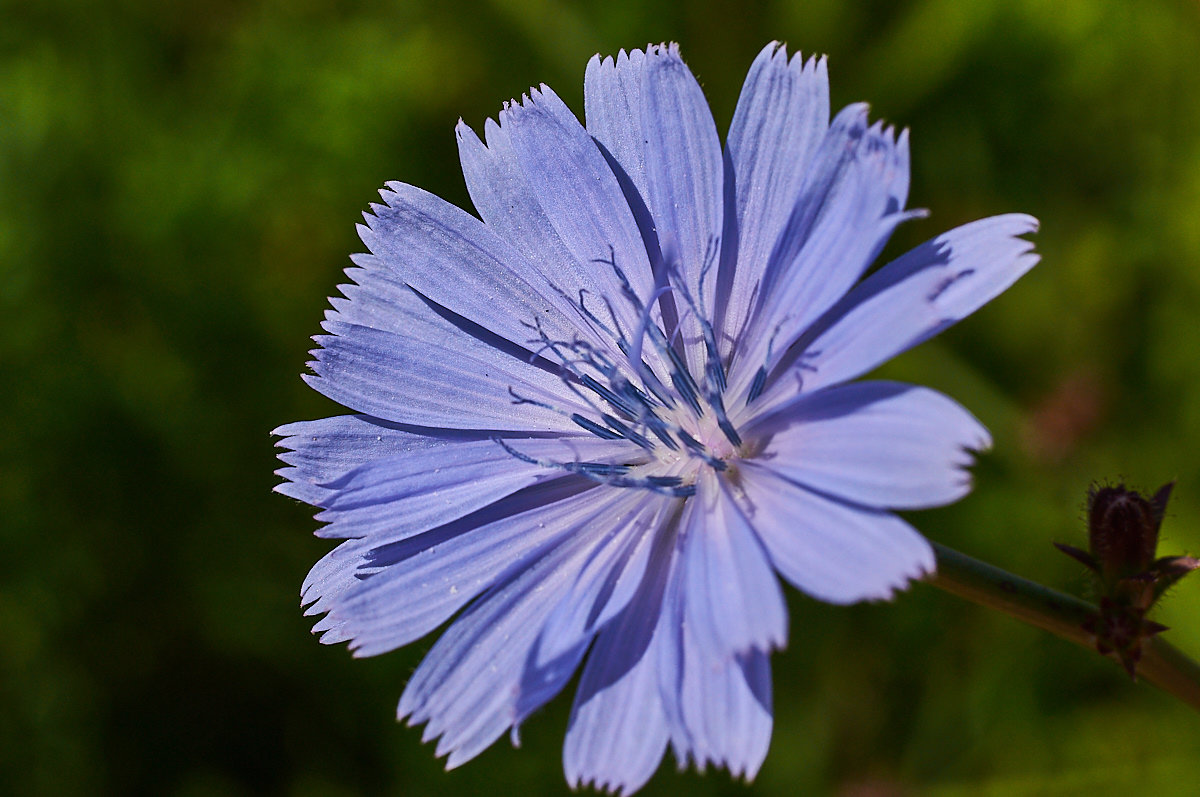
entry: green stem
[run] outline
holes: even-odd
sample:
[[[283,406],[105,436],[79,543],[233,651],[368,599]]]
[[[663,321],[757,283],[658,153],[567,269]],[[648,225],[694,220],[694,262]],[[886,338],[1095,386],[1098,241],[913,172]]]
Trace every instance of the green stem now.
[[[938,563],[937,573],[928,579],[928,583],[970,601],[995,609],[1094,651],[1094,637],[1083,628],[1084,621],[1098,613],[1097,606],[1022,578],[933,542]],[[1164,640],[1152,637],[1143,643],[1142,656],[1137,668],[1138,675],[1200,711],[1200,665]]]

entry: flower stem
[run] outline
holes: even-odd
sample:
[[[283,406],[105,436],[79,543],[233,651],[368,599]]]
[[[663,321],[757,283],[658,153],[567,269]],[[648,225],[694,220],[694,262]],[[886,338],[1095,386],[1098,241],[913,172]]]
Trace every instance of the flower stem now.
[[[937,573],[928,579],[928,583],[972,602],[995,609],[1094,651],[1094,637],[1083,628],[1085,620],[1098,614],[1098,608],[1090,603],[1022,578],[933,542],[938,565]],[[1143,678],[1200,711],[1200,665],[1160,637],[1145,640],[1137,672]]]

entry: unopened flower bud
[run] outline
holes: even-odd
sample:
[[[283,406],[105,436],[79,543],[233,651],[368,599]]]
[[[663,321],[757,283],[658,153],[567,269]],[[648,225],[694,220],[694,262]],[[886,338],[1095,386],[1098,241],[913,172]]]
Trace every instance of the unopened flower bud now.
[[[1146,571],[1154,561],[1160,525],[1173,484],[1169,482],[1150,500],[1122,485],[1090,489],[1088,499],[1088,516],[1090,549],[1097,562],[1101,578],[1110,583]]]
[[[1095,637],[1097,650],[1104,655],[1115,655],[1132,677],[1136,675],[1136,666],[1141,654],[1143,641],[1163,631],[1167,628],[1146,618],[1146,613],[1169,588],[1200,565],[1200,560],[1186,556],[1155,558],[1160,527],[1174,482],[1163,486],[1149,499],[1123,485],[1090,489],[1088,499],[1089,551],[1056,543],[1057,548],[1093,570],[1098,575],[1099,611],[1083,627]]]

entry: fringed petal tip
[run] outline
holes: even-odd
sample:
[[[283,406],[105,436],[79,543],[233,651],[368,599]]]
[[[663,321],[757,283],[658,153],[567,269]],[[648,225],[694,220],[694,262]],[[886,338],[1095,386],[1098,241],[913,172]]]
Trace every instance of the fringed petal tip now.
[[[936,575],[937,570],[936,559],[933,555],[931,547],[928,559],[915,564],[912,571],[900,575],[898,580],[886,587],[886,592],[876,597],[868,597],[865,602],[874,603],[885,603],[895,601],[901,593],[909,591],[914,584],[927,580]]]

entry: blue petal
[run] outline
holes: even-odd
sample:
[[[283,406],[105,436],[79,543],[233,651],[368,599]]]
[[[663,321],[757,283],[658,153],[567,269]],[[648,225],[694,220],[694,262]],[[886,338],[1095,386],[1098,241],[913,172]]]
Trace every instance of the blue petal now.
[[[636,49],[626,53],[623,49],[616,58],[595,56],[588,63],[585,76],[585,102],[587,131],[593,137],[617,179],[638,225],[650,262],[655,270],[656,288],[667,285],[667,276],[662,270],[662,257],[656,224],[647,204],[650,196],[647,169],[647,151],[642,110],[643,75],[647,61],[645,53]],[[677,327],[678,311],[674,298],[668,293],[658,299],[661,327],[670,334]]]
[[[666,261],[674,261],[694,302],[705,302],[706,321],[711,321],[723,224],[723,165],[720,144],[711,112],[699,84],[679,56],[678,45],[649,47],[643,72],[641,126],[646,143],[647,199]],[[681,321],[691,370],[701,374],[704,362],[703,349],[690,342],[699,340],[701,326],[690,312]]]
[[[338,286],[344,297],[333,297],[323,327],[329,332],[355,327],[365,327],[410,339],[410,349],[418,340],[424,345],[433,345],[458,353],[474,361],[501,363],[505,369],[522,372],[529,364],[549,374],[560,375],[560,366],[532,353],[531,348],[515,344],[421,297],[402,281],[397,274],[371,255],[354,258],[361,266],[345,270],[353,282]],[[574,398],[564,385],[559,385],[556,393],[568,403]]]
[[[331,309],[326,311],[326,320],[337,321],[405,335],[416,325],[415,335],[434,336],[440,341],[450,341],[465,347],[489,345],[479,338],[472,336],[437,314],[433,306],[420,298],[397,274],[378,259],[369,255],[358,255],[353,258],[360,266],[346,269],[345,273],[353,281],[337,286],[343,297],[330,297]],[[499,342],[505,339],[493,335],[490,340]]]
[[[706,469],[700,479],[697,496],[688,502],[681,523],[683,534],[682,588],[687,609],[684,623],[703,641],[705,649],[726,657],[755,648],[768,650],[784,646],[787,635],[787,616],[782,593],[767,556],[742,512],[727,492],[731,488]]]
[[[967,467],[973,462],[969,450],[985,450],[992,443],[986,429],[960,405],[934,390],[895,383],[873,381],[837,386],[802,396],[753,429],[757,434],[774,433],[760,457],[774,472],[799,485],[861,505],[875,508],[917,509],[943,505],[957,500],[970,492],[971,480]]]
[[[538,90],[533,90],[523,102],[510,104],[500,116],[502,127],[509,132],[512,147],[533,191],[565,243],[585,269],[597,272],[608,295],[616,297],[618,285],[611,270],[598,266],[599,261],[614,258],[643,300],[648,298],[654,284],[640,233],[617,180],[601,152],[581,124],[554,92],[544,85]]]
[[[628,795],[642,786],[657,769],[671,734],[668,716],[676,711],[664,707],[661,687],[663,663],[671,658],[676,626],[664,615],[663,604],[676,560],[674,535],[666,532],[656,538],[644,579],[626,609],[598,634],[581,677],[564,744],[564,768],[568,782],[575,788],[585,785]]]
[[[502,111],[499,126],[489,120],[486,126],[487,147],[461,122],[457,131],[463,168],[470,194],[484,221],[518,249],[560,294],[588,303],[588,310],[611,324],[603,298],[607,296],[625,334],[637,327],[641,317],[632,304],[621,297],[621,286],[611,262],[619,266],[640,298],[646,300],[653,291],[653,277],[638,227],[617,180],[592,139],[557,96],[545,87]],[[591,342],[610,349],[610,356],[619,361],[611,335],[596,334]],[[593,328],[587,316],[577,313],[578,322],[583,329]]]
[[[746,338],[747,350],[739,352],[737,383],[746,384],[761,365],[773,366],[797,337],[850,289],[878,254],[896,225],[920,212],[900,212],[907,190],[908,163],[906,137],[894,142],[892,131],[877,124],[868,126],[866,105],[851,105],[837,115],[814,159],[812,170],[784,228],[773,249],[761,284],[758,301]]]
[[[641,124],[645,136],[648,203],[655,220],[660,242],[671,237],[695,295],[702,267],[712,264],[721,237],[723,221],[723,167],[720,143],[710,109],[697,81],[680,57],[677,45],[650,47],[643,74]]]
[[[934,553],[926,540],[904,521],[887,512],[860,507],[829,498],[793,484],[771,470],[769,462],[753,460],[742,464],[743,509],[781,575],[802,591],[820,600],[836,604],[889,599],[896,590],[905,588],[909,581],[935,571]]]
[[[689,575],[688,553],[684,552],[666,591],[660,624],[670,629],[670,641],[659,648],[659,683],[675,755],[681,766],[692,760],[701,770],[709,763],[727,768],[733,773],[752,778],[761,764],[769,744],[772,722],[769,677],[766,654],[755,648],[733,650],[717,632],[708,616],[713,598],[703,592]],[[684,518],[685,530],[677,542],[685,549],[695,543],[688,539],[693,522]],[[774,586],[776,577],[768,572],[765,579]],[[703,511],[692,508],[693,515],[701,515]]]
[[[709,764],[725,768],[733,775],[753,780],[768,753],[773,723],[769,657],[757,648],[733,656],[717,657],[716,652],[709,649],[685,626],[682,631],[683,664],[679,680],[679,700],[685,734],[678,734],[671,740],[675,755],[681,763],[690,760],[702,771]]]
[[[438,305],[515,344],[527,347],[535,338],[530,326],[537,323],[555,340],[571,340],[578,329],[572,298],[561,296],[526,259],[478,219],[439,198],[414,186],[393,182],[381,194],[386,204],[372,204],[365,225],[358,225],[359,235],[372,253],[372,260],[393,271],[401,280]],[[357,260],[361,264],[369,261],[363,257]]]
[[[486,533],[488,556],[497,568],[509,562],[508,574],[476,602],[443,634],[412,677],[400,701],[398,713],[412,724],[427,722],[424,739],[439,737],[438,755],[449,754],[448,767],[456,766],[475,756],[518,720],[524,667],[545,620],[569,588],[587,556],[639,506],[645,496],[632,491],[598,489],[567,501],[570,511],[550,506],[540,520],[533,514],[522,535],[510,535],[498,542],[494,532]],[[397,590],[395,599],[409,601],[409,595]],[[533,552],[522,559],[522,551]]]
[[[563,760],[566,779],[573,788],[590,787],[619,794],[631,794],[641,788],[658,769],[670,737],[666,716],[661,708],[655,650],[657,642],[638,664],[601,690],[588,694],[587,702],[577,702],[573,710],[564,745]],[[610,647],[597,644],[589,658],[585,673],[602,670]],[[619,642],[611,635],[601,634],[611,645]],[[581,684],[581,696],[588,686]]]
[[[531,555],[556,539],[563,526],[590,512],[595,500],[586,482],[572,477],[534,486],[429,531],[396,539],[384,534],[345,542],[314,565],[302,587],[302,602],[310,605],[305,614],[329,613],[312,629],[317,633],[340,629],[321,638],[327,644],[352,640],[351,648],[360,656],[375,655],[408,643],[433,630],[474,596],[483,591],[524,555]]]
[[[289,450],[278,457],[289,466],[275,472],[287,480],[274,490],[316,506],[334,492],[323,485],[371,460],[444,445],[447,437],[456,434],[448,431],[439,436],[418,433],[379,419],[361,415],[349,415],[288,424],[274,429],[271,434],[283,437],[276,445]]]
[[[562,475],[562,471],[516,458],[497,442],[489,439],[472,441],[443,440],[439,445],[371,461],[327,484],[334,492],[320,504],[326,509],[316,518],[327,523],[320,536],[339,539],[368,538],[375,545],[390,543],[458,519],[524,487]],[[575,438],[529,439],[509,439],[512,448],[527,457],[546,462],[573,463],[581,462],[624,463],[634,451],[626,441],[613,441],[588,436]]]
[[[601,628],[627,608],[646,578],[646,571],[665,520],[673,513],[675,502],[661,496],[649,496],[626,518],[613,523],[579,568],[572,587],[558,600],[557,606],[547,619],[530,654],[520,688],[520,699],[517,704],[518,723],[560,691],[573,674],[584,651]]]
[[[539,637],[533,666],[539,667],[560,656],[583,640],[590,639],[592,635],[626,607],[641,583],[647,567],[655,535],[649,531],[658,528],[663,522],[662,513],[671,506],[662,497],[649,497],[640,513],[631,520],[631,528],[607,545],[597,550],[581,569],[576,581],[549,618]]]
[[[332,308],[326,312],[326,321],[368,327],[381,331],[432,341],[447,348],[459,350],[477,359],[489,359],[505,354],[553,373],[558,373],[557,366],[532,353],[535,348],[529,341],[516,344],[459,316],[414,292],[396,272],[372,255],[359,255],[352,258],[359,266],[345,271],[354,282],[337,286],[345,297],[331,297]]]
[[[645,64],[645,53],[636,49],[627,53],[622,49],[616,58],[595,56],[588,63],[585,74],[585,114],[587,130],[619,166],[640,198],[648,197],[646,167],[646,138],[642,132],[642,75]]]
[[[651,197],[647,162],[654,155],[648,152],[643,104],[643,86],[648,58],[644,52],[634,49],[627,54],[623,49],[616,58],[595,56],[589,61],[585,76],[585,103],[587,127],[617,178],[639,228],[654,273],[656,288],[665,288],[669,283],[669,276],[664,269],[657,223],[648,205]],[[660,292],[652,318],[669,337],[673,337],[678,329],[680,308],[687,308],[669,292]],[[673,253],[679,248],[672,239]],[[650,61],[656,56],[652,47]]]
[[[737,104],[727,140],[727,158],[735,179],[726,181],[727,206],[726,217],[726,245],[736,242],[736,256],[722,260],[718,305],[724,312],[722,320],[726,343],[734,342],[746,321],[774,244],[785,227],[811,166],[813,157],[828,128],[830,110],[828,82],[825,58],[811,58],[805,63],[798,52],[789,59],[785,47],[773,42],[761,51],[750,69]]]
[[[1039,261],[1030,241],[1017,237],[1037,231],[1037,221],[1028,215],[1010,214],[980,220],[949,231],[907,253],[864,280],[828,313],[798,344],[794,352],[800,355],[777,380],[773,396],[763,395],[759,411],[764,413],[772,402],[794,393],[799,385],[805,392],[854,378],[949,327],[1001,293]]]
[[[303,377],[312,387],[338,403],[367,414],[402,423],[441,428],[571,432],[579,429],[563,411],[588,412],[587,407],[575,399],[558,377],[493,348],[484,346],[469,354],[458,346],[446,346],[437,341],[328,320],[324,327],[333,334],[315,338],[322,348],[314,351],[315,361],[309,364],[317,375]]]

